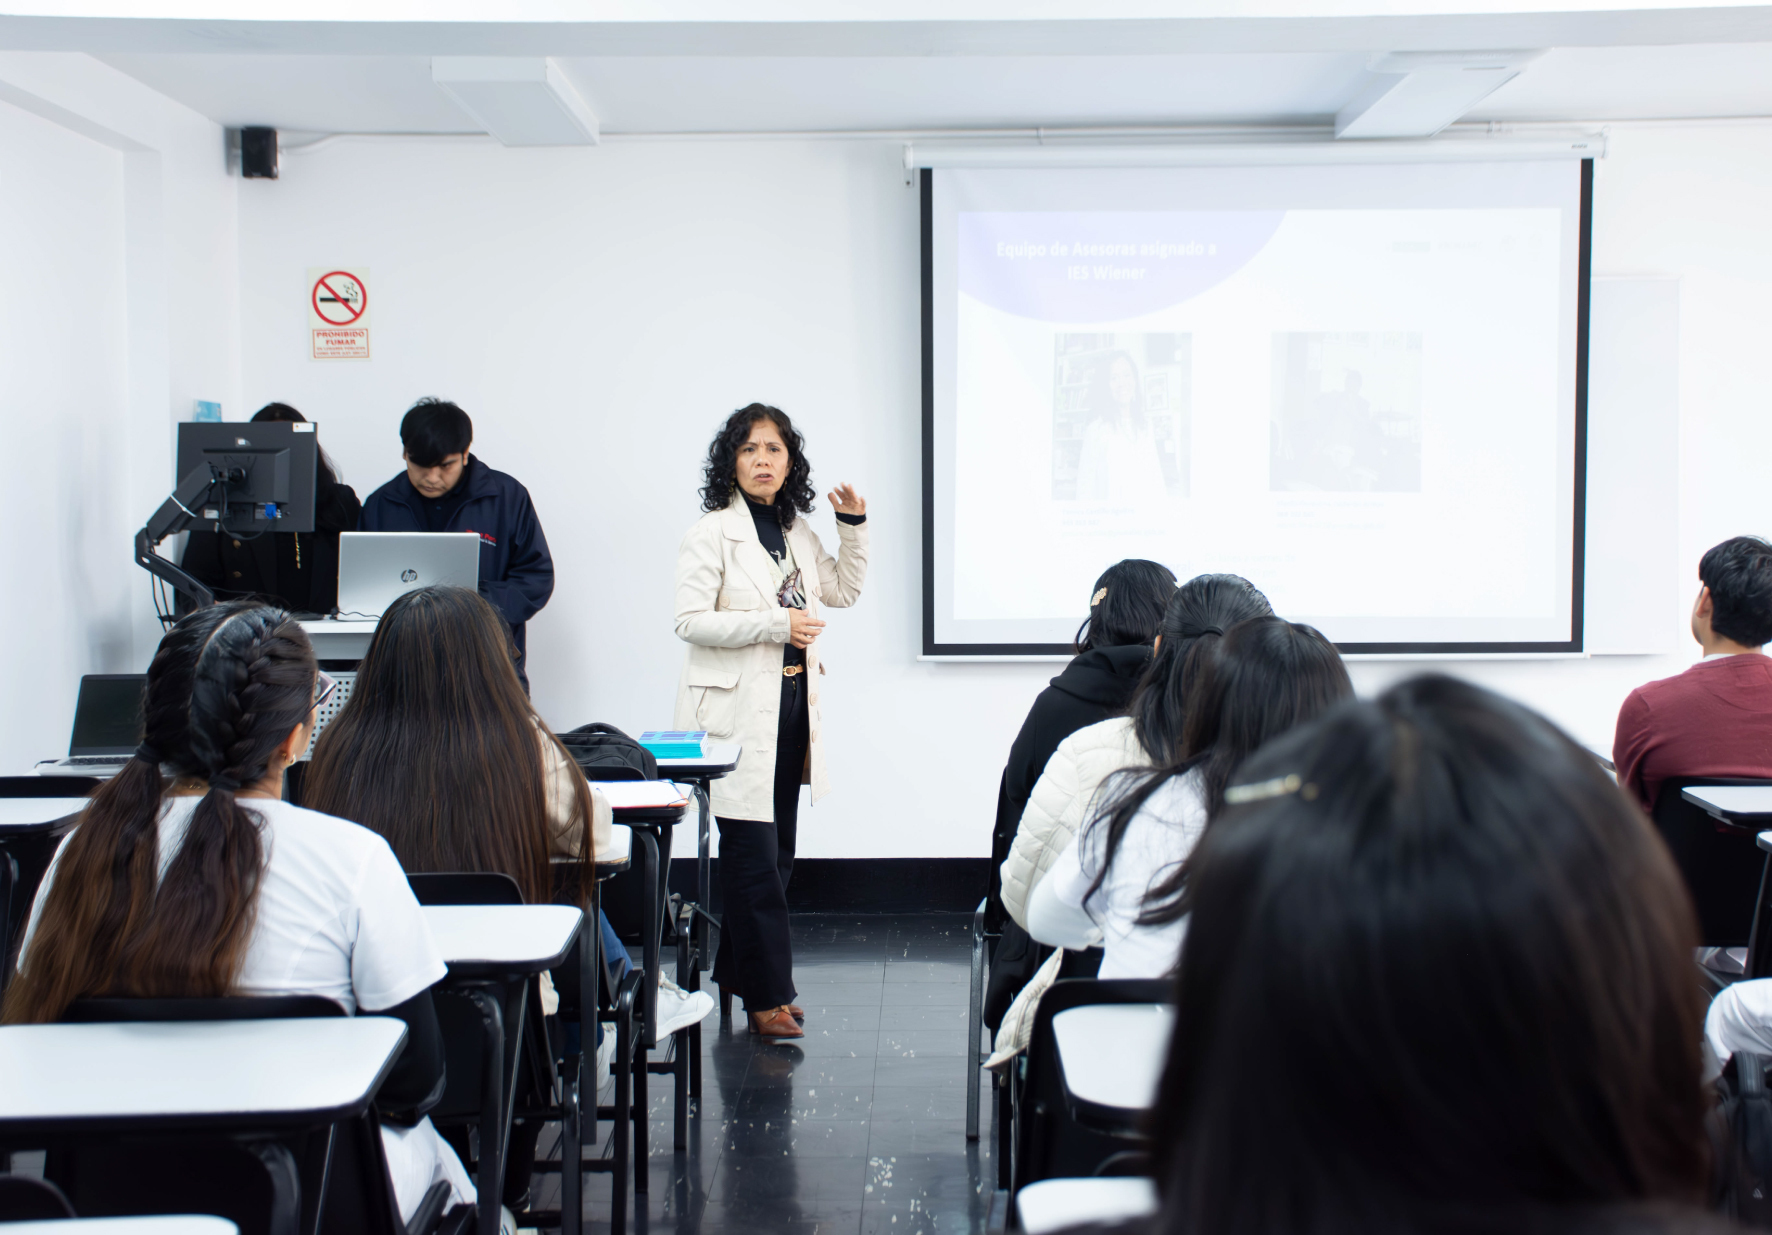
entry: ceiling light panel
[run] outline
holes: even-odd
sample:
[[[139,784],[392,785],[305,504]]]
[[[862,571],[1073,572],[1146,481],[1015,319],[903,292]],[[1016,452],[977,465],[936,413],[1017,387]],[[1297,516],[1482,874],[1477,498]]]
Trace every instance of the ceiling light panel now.
[[[439,57],[431,59],[432,82],[483,128],[506,146],[597,145],[600,134],[599,120],[554,61],[543,57]]]
[[[1372,74],[1360,93],[1337,113],[1335,130],[1337,138],[1420,138],[1434,135],[1466,114],[1478,103],[1517,75],[1529,61],[1542,53],[1535,51],[1429,53],[1394,53],[1376,58],[1371,65]]]

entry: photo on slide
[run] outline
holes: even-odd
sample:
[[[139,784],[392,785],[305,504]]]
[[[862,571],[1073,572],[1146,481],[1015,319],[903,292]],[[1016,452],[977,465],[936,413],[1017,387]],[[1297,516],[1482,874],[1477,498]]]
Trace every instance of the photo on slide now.
[[[1287,333],[1273,334],[1272,411],[1270,447],[1270,490],[1300,492],[1419,492],[1421,488],[1421,335],[1417,333]]]
[[[1052,498],[1058,501],[1101,501],[1133,506],[1189,495],[1192,382],[1191,335],[1173,333],[1068,333],[1056,335],[1052,470]]]

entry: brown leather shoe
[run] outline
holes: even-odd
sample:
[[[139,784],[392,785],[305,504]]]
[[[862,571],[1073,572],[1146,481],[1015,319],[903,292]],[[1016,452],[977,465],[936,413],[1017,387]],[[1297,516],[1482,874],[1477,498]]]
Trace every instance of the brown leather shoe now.
[[[804,1021],[805,1016],[805,1012],[803,1008],[795,1004],[791,1004],[784,1005],[787,1012],[798,1021]]]
[[[801,1038],[805,1033],[783,1006],[763,1012],[749,1012],[748,1019],[751,1033],[774,1039]]]

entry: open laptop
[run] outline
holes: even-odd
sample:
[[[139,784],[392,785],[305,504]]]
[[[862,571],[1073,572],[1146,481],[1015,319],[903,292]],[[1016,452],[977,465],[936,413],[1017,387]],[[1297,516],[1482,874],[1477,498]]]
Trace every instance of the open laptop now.
[[[68,757],[37,767],[41,775],[105,777],[115,774],[132,757],[143,736],[143,704],[146,686],[146,674],[98,674],[82,676],[78,695]]]
[[[340,619],[378,619],[396,598],[408,591],[431,585],[448,585],[477,588],[479,576],[480,536],[476,533],[345,532],[340,534],[338,607]]]

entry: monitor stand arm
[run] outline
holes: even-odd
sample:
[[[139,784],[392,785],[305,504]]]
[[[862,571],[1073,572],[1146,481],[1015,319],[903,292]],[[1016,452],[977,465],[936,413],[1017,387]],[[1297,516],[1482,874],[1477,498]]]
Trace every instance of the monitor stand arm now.
[[[204,521],[190,509],[206,497],[215,478],[211,466],[206,463],[185,476],[178,486],[135,537],[135,557],[138,565],[190,597],[199,609],[214,603],[215,598],[211,589],[156,552],[156,546],[168,536],[186,530]]]

